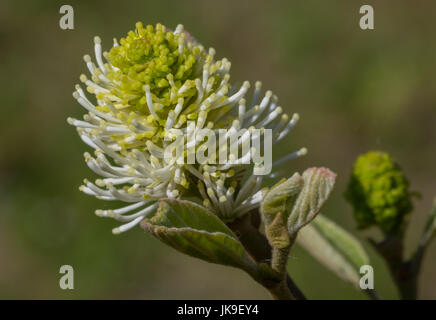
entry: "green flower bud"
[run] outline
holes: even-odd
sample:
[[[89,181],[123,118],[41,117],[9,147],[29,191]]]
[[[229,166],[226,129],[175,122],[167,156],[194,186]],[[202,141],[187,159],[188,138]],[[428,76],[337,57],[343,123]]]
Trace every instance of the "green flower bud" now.
[[[359,228],[366,228],[372,225],[378,225],[385,233],[392,234],[396,234],[401,233],[404,226],[406,216],[410,213],[413,207],[411,200],[411,193],[409,190],[409,183],[398,164],[393,161],[389,154],[377,151],[372,151],[358,157],[355,163],[352,171],[350,181],[345,196],[353,207],[355,218],[357,221]]]

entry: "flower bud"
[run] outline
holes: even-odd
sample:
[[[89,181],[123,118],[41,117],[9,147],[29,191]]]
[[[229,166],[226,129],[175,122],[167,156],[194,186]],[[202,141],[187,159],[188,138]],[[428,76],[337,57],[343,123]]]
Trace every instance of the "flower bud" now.
[[[371,151],[359,157],[355,163],[352,171],[349,184],[345,196],[353,207],[355,218],[360,228],[366,228],[373,225],[378,225],[386,234],[399,234],[404,226],[406,216],[412,211],[411,193],[409,190],[409,182],[402,171],[398,164],[394,162],[390,155],[384,152],[375,151]]]

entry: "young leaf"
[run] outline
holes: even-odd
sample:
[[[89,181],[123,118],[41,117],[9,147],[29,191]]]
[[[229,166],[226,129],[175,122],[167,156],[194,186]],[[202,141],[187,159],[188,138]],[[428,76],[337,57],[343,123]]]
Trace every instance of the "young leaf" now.
[[[209,232],[219,232],[227,235],[231,237],[235,237],[232,231],[214,214],[204,207],[196,203],[187,200],[167,199],[163,199],[159,201],[159,207],[157,213],[147,221],[154,225],[164,226],[170,228],[189,228]]]
[[[270,189],[263,198],[260,209],[265,226],[265,234],[272,247],[283,248],[289,246],[291,242],[287,229],[287,220],[295,201],[303,187],[303,180],[299,173],[295,173],[292,177],[286,180],[284,179],[279,182]]]
[[[295,201],[295,199],[300,192],[303,187],[303,180],[300,174],[296,173],[290,178],[284,181],[284,179],[272,187],[266,194],[261,204],[261,210],[263,214],[267,214],[270,218],[271,221],[278,212],[285,213],[287,208],[286,204],[289,203],[289,199]]]
[[[258,265],[254,261],[248,254],[233,232],[216,216],[205,208],[195,203],[188,201],[172,199],[163,199],[159,201],[159,207],[156,215],[149,219],[144,220],[141,224],[142,227],[163,242],[177,250],[188,255],[213,263],[227,265],[240,268],[246,271],[254,277],[259,277],[259,272],[265,273],[265,270],[260,270]]]
[[[330,195],[335,183],[336,178],[336,174],[326,168],[309,168],[303,173],[302,177],[304,181],[302,190],[301,190],[289,216],[287,224],[289,234],[291,237],[295,237],[300,229],[314,219]]]
[[[360,272],[360,266],[369,264],[369,258],[359,241],[349,233],[327,218],[320,214],[313,222],[298,232],[297,242],[322,264],[344,280],[350,282],[359,288]]]

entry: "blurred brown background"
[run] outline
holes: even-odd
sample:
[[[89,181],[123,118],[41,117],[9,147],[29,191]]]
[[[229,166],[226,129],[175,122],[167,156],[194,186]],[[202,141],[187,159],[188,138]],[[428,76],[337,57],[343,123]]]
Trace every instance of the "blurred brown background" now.
[[[65,120],[69,116],[80,117],[84,111],[70,96],[80,74],[86,71],[82,56],[93,51],[93,36],[100,35],[106,48],[111,45],[113,37],[121,37],[139,21],[149,24],[162,23],[170,27],[182,23],[201,43],[216,48],[218,57],[227,57],[232,61],[233,79],[262,80],[266,89],[273,89],[288,112],[300,112],[301,120],[289,138],[277,150],[277,155],[302,146],[308,147],[309,155],[289,164],[289,175],[310,166],[327,166],[339,174],[336,190],[323,212],[363,240],[368,236],[380,236],[376,231],[356,232],[349,205],[342,198],[351,166],[356,156],[371,149],[382,149],[391,153],[400,163],[412,182],[412,189],[422,193],[410,222],[407,245],[408,253],[415,247],[436,190],[436,44],[435,37],[436,3],[429,1],[257,1],[251,0],[145,1],[17,1],[3,0],[0,5],[0,89],[1,95],[0,144],[0,298],[36,298],[207,299],[256,299],[269,298],[266,292],[241,271],[206,263],[180,254],[147,235],[139,227],[116,237],[110,233],[116,221],[95,217],[94,210],[110,205],[80,193],[77,188],[85,177],[95,178],[83,161],[83,152],[88,150]],[[289,266],[296,281],[309,298],[366,299],[365,295],[338,279],[299,248],[294,248]],[[436,299],[436,243],[432,244],[426,256],[421,276],[420,298]],[[385,298],[397,298],[395,290],[383,263],[366,244],[375,269],[375,287]],[[359,7],[364,4],[373,4],[375,11],[375,31],[364,31],[359,28]],[[59,28],[59,7],[64,4],[71,4],[75,11],[75,31],[64,31]],[[59,266],[71,264],[75,271],[75,290],[59,290]]]

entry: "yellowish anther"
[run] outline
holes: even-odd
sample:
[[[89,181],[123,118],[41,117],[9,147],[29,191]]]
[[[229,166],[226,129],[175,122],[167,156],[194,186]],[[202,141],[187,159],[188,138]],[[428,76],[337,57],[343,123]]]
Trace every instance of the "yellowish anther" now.
[[[95,182],[96,185],[100,187],[104,187],[105,185],[104,181],[101,179],[97,179]]]
[[[155,156],[151,155],[150,158],[151,162],[156,166],[159,166],[159,161]]]
[[[223,195],[223,197],[222,195],[219,199],[219,201],[222,203],[227,201],[227,197]]]
[[[150,124],[154,122],[155,120],[154,116],[152,115],[148,115],[146,119],[149,124],[150,122]]]
[[[136,22],[135,26],[137,30],[142,30],[143,28],[143,23],[139,21],[137,22]]]
[[[210,66],[209,72],[212,74],[216,72],[218,68],[217,64],[214,64]]]
[[[210,200],[208,199],[204,199],[203,201],[203,205],[206,207],[210,207],[211,205]]]
[[[190,120],[194,120],[198,118],[198,113],[191,113],[187,115],[187,118]]]
[[[308,153],[308,149],[304,147],[299,150],[299,155],[302,156],[307,154]]]
[[[214,195],[214,192],[212,188],[207,188],[207,194],[211,197],[215,196]]]
[[[186,178],[182,178],[180,183],[183,187],[188,188],[189,186],[189,184]]]

